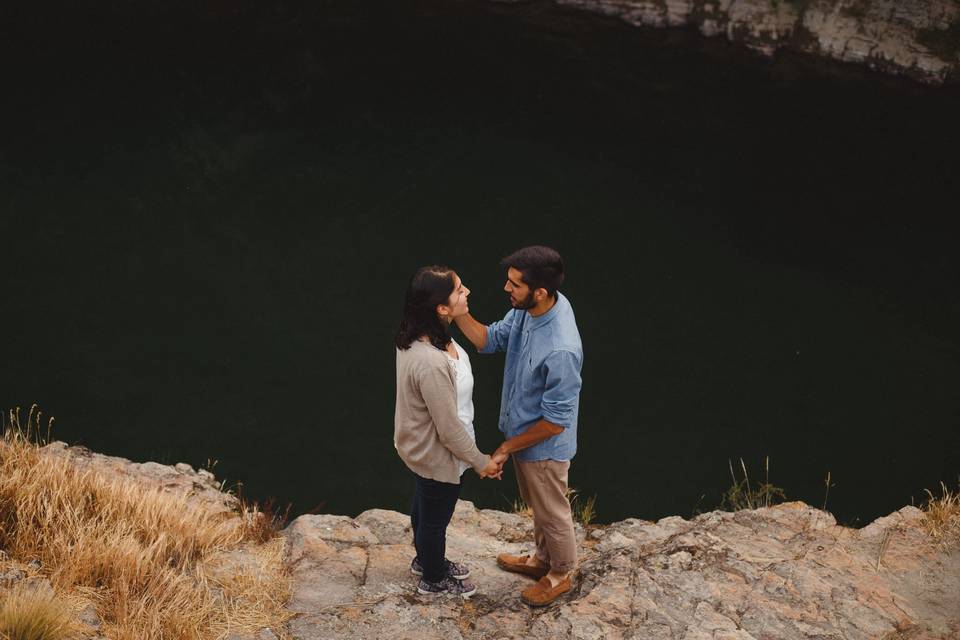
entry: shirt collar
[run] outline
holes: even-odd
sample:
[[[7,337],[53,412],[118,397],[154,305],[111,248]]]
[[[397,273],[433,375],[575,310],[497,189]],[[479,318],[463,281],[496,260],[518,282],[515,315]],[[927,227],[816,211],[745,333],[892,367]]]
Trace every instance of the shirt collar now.
[[[563,306],[569,305],[567,299],[559,292],[557,292],[557,301],[551,309],[542,315],[535,317],[531,316],[528,320],[527,323],[531,330],[538,328],[547,324],[553,320],[559,313],[562,305]]]

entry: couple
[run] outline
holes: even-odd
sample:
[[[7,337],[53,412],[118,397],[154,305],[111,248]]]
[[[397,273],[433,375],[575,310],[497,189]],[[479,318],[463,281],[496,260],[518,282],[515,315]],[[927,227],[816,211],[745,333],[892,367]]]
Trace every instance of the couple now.
[[[496,562],[502,569],[537,578],[537,582],[520,593],[524,603],[543,607],[571,589],[571,574],[576,564],[576,541],[567,491],[569,466],[576,450],[577,417],[581,384],[582,345],[570,303],[558,290],[564,279],[563,260],[555,250],[537,245],[520,249],[501,261],[506,273],[505,286],[512,308],[503,319],[486,326],[471,317],[467,301],[470,291],[452,269],[432,265],[416,271],[407,290],[403,318],[396,336],[397,391],[394,442],[401,458],[416,476],[411,521],[416,553],[410,570],[421,577],[417,591],[422,594],[448,593],[468,597],[477,590],[468,580],[469,567],[445,559],[445,536],[459,495],[461,474],[470,467],[482,478],[501,478],[504,463],[512,455],[521,498],[533,511],[536,552],[528,556],[499,555]],[[481,353],[506,352],[499,427],[506,440],[489,456],[477,450],[473,425],[473,377],[468,355],[448,332],[452,322]]]

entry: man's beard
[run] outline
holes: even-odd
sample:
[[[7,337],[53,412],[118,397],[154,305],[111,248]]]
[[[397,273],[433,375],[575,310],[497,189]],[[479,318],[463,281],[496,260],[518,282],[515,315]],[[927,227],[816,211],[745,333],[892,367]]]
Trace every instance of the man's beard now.
[[[515,309],[523,310],[527,310],[537,305],[532,290],[525,299],[521,301],[517,302],[513,302],[513,298],[511,301],[512,305]]]

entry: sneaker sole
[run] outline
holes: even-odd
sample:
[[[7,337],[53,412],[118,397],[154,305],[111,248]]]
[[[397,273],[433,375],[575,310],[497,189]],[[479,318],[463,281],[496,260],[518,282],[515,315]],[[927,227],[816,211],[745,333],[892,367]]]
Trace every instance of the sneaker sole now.
[[[466,579],[471,575],[471,571],[468,570],[465,574],[450,574],[450,577],[460,580]],[[414,575],[418,576],[422,576],[423,572],[415,569],[411,567],[410,571]]]
[[[476,593],[477,589],[475,588],[469,591],[458,594],[451,594],[447,591],[436,592],[428,591],[421,589],[418,585],[417,589],[418,595],[442,595],[446,594],[451,595],[457,595],[464,599],[468,599]]]

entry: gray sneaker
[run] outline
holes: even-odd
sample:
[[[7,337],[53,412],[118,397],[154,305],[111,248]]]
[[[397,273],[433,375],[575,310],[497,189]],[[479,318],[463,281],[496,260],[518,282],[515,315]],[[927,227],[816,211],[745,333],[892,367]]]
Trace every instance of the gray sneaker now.
[[[466,599],[476,593],[476,588],[471,582],[447,576],[439,582],[435,583],[429,582],[421,578],[417,587],[417,592],[422,595],[434,595],[445,594],[456,595]]]
[[[469,568],[463,564],[445,560],[447,568],[447,575],[456,579],[461,580],[466,579],[471,573]],[[412,561],[410,570],[414,575],[423,576],[423,568],[416,556]]]

